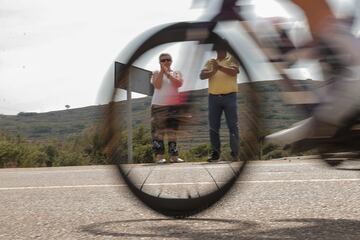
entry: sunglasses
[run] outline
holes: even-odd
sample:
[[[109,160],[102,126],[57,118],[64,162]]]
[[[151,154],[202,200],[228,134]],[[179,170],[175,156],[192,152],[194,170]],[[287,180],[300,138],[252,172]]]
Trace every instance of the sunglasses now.
[[[161,59],[160,62],[167,62],[165,61],[170,62],[173,60],[169,59]]]

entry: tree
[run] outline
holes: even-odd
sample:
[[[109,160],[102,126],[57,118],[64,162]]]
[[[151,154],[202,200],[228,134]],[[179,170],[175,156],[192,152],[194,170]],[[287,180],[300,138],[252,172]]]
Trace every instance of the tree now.
[[[65,108],[68,109],[70,108],[70,105],[65,105]]]

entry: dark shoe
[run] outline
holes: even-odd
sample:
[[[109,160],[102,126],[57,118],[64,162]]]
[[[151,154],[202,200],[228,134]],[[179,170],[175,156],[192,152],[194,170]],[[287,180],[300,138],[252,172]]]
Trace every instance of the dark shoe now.
[[[216,152],[212,152],[210,156],[209,156],[207,161],[210,162],[216,162],[220,160],[220,155]]]
[[[235,153],[231,152],[231,161],[239,161],[239,155],[237,154],[233,154]]]

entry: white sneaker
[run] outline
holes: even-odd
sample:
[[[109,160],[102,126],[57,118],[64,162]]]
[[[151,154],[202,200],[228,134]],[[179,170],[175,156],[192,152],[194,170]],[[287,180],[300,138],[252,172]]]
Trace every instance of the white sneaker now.
[[[162,164],[167,162],[167,160],[163,158],[164,159],[157,160],[158,165],[159,164]]]
[[[281,146],[279,147],[284,147],[292,144],[301,140],[312,138],[328,138],[334,135],[337,129],[337,127],[333,125],[327,124],[323,122],[322,123],[318,122],[312,117],[308,118],[295,124],[290,128],[273,133],[265,137],[265,143],[271,143]]]
[[[172,163],[180,163],[184,162],[184,160],[180,158],[177,157],[177,158],[173,160],[173,159],[168,160]]]
[[[283,147],[287,145],[303,139],[307,137],[313,126],[312,118],[308,118],[308,119],[302,121],[291,127],[290,128],[279,131],[266,136],[264,140],[265,140],[265,143],[270,143],[278,145],[282,147]]]

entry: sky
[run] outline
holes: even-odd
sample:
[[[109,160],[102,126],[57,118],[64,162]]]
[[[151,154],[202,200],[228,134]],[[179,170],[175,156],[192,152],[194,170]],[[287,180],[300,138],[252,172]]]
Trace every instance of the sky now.
[[[133,0],[129,1],[121,0],[0,0],[0,114],[16,114],[20,112],[44,112],[65,109],[65,105],[69,105],[73,108],[99,104],[99,90],[102,85],[107,71],[122,50],[137,36],[147,29],[166,23],[181,21],[189,21],[198,19],[203,13],[203,8],[192,8],[192,0]],[[276,15],[288,17],[289,13],[273,0],[252,0],[257,4],[256,15],[263,17],[267,17]],[[151,70],[158,66],[156,61],[151,61],[144,66]],[[341,6],[346,6],[350,0],[333,0],[332,2],[341,2]],[[178,50],[173,49],[175,58]]]

